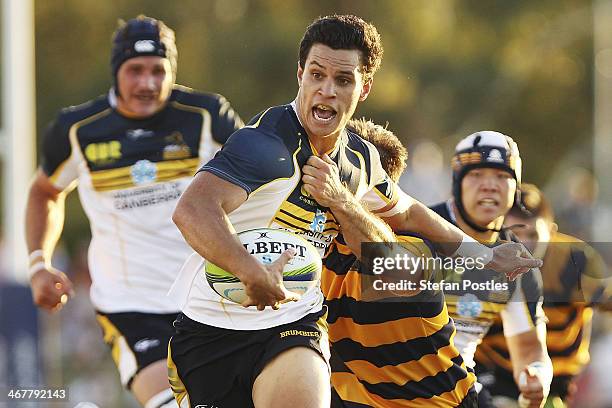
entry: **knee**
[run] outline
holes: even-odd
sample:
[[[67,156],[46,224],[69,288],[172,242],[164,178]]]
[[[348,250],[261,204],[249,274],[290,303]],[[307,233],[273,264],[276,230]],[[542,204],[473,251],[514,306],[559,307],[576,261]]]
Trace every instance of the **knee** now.
[[[266,365],[255,381],[253,388],[253,401],[256,408],[269,408],[283,406],[289,406],[293,408],[329,408],[331,399],[330,382],[328,366],[324,359],[314,350],[304,347],[295,347],[280,354]]]

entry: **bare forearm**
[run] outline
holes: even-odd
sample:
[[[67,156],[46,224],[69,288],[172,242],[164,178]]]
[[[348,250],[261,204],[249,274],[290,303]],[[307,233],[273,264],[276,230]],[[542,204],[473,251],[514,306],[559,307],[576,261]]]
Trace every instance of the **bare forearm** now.
[[[330,209],[340,224],[343,235],[350,249],[357,257],[361,257],[361,243],[366,242],[393,242],[395,237],[389,226],[382,220],[368,211],[348,192],[343,200],[338,200]]]
[[[519,376],[521,371],[530,364],[534,362],[540,362],[546,365],[551,364],[546,345],[546,328],[545,324],[540,323],[531,331],[507,338],[507,342],[513,367],[514,380],[518,382]]]
[[[254,259],[236,239],[235,231],[227,215],[221,206],[213,201],[205,200],[194,202],[184,195],[179,202],[173,216],[173,220],[190,246],[204,258],[225,270],[230,271],[241,279],[243,275],[259,267]],[[228,253],[233,255],[228,258]]]
[[[243,190],[207,173],[200,173],[182,195],[173,214],[172,219],[189,245],[204,258],[221,268],[231,272],[242,280],[249,272],[257,270],[261,267],[236,238],[236,233],[227,215],[243,203],[246,199],[246,194]],[[213,190],[217,194],[210,194]]]
[[[54,196],[42,191],[34,185],[33,185],[29,193],[26,209],[25,218],[25,228],[26,242],[29,252],[39,249],[43,249],[46,258],[49,259],[55,247],[63,229],[64,221],[64,210],[65,194],[59,194]]]
[[[552,363],[547,353],[540,350],[533,350],[529,351],[525,351],[522,355],[516,357],[516,359],[512,359],[513,369],[513,374],[515,381],[518,384],[520,372],[526,367],[531,364],[535,362],[539,362],[545,365],[551,365]]]
[[[312,155],[302,169],[303,174],[302,179],[305,191],[311,195],[319,204],[330,209],[339,223],[345,239],[351,250],[357,257],[361,257],[361,242],[390,242],[394,241],[393,233],[385,223],[365,209],[361,205],[354,195],[344,187],[340,180],[337,165],[326,155],[318,157]]]
[[[54,268],[50,264],[52,254],[63,228],[64,216],[64,204],[65,194],[55,189],[44,174],[39,173],[30,187],[25,214],[25,228],[26,242],[30,255],[30,268],[28,273],[32,292],[32,299],[37,306],[52,311],[59,310],[74,294],[72,283],[64,273]],[[43,250],[42,255],[36,250]],[[35,256],[32,251],[37,251]]]
[[[410,231],[419,234],[437,244],[441,250],[446,255],[452,255],[457,249],[462,241],[464,234],[459,228],[455,226],[421,203],[415,200],[410,206],[406,212],[394,216],[386,220],[394,231]]]

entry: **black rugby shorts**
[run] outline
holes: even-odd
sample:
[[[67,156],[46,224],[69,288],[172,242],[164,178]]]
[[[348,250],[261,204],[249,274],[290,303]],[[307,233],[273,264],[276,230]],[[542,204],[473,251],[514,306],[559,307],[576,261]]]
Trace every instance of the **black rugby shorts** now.
[[[329,357],[328,348],[327,325],[325,319],[326,306],[319,312],[310,314],[295,322],[271,328],[259,330],[231,330],[206,325],[195,321],[182,314],[178,316],[174,324],[177,330],[170,342],[168,349],[169,380],[177,401],[182,406],[189,407],[202,406],[216,408],[253,407],[252,396],[252,388],[255,380],[267,364],[276,356],[284,351],[294,347],[307,347],[313,349],[327,362]]]
[[[178,313],[162,314],[141,313],[137,312],[111,313],[96,311],[96,318],[102,329],[105,343],[110,347],[113,359],[119,372],[122,384],[129,389],[133,379],[138,372],[152,363],[162,360],[166,360],[168,343],[175,330],[172,324]]]

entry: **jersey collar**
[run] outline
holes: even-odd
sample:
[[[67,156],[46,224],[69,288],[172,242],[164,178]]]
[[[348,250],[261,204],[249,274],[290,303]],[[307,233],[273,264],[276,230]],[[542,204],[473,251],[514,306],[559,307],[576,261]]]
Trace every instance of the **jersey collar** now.
[[[296,100],[294,99],[289,105],[293,110],[298,121],[300,125],[304,130],[309,142],[313,154],[319,156],[323,154],[327,154],[331,158],[335,157],[339,150],[341,145],[346,145],[348,137],[346,128],[342,129],[340,135],[333,148],[326,152],[319,153],[311,143],[307,133],[300,119],[299,115],[297,111]]]

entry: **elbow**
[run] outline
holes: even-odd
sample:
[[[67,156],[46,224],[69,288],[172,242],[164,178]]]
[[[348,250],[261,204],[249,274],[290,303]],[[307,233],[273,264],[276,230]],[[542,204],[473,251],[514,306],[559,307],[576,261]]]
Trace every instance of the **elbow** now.
[[[181,221],[181,216],[179,207],[177,206],[174,211],[171,218],[173,223],[180,229]]]
[[[422,233],[427,231],[431,227],[429,219],[428,214],[429,209],[420,202],[416,202],[407,209],[406,214],[406,222],[411,226],[412,230]]]
[[[181,232],[184,232],[184,227],[188,224],[189,210],[185,207],[187,207],[183,200],[179,200],[175,209],[172,215],[172,220],[173,222]]]
[[[392,230],[397,231],[411,231],[419,233],[421,232],[421,228],[418,223],[419,219],[418,211],[420,210],[419,205],[420,203],[416,202],[412,204],[401,213],[393,216],[385,220]]]
[[[28,201],[46,202],[57,203],[62,201],[65,197],[66,193],[61,191],[57,190],[48,184],[45,180],[35,179],[31,184],[28,191]]]

